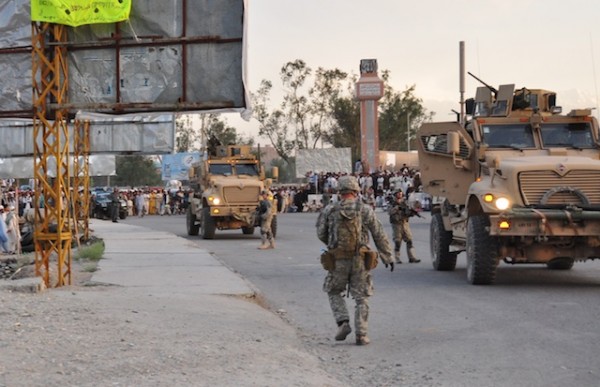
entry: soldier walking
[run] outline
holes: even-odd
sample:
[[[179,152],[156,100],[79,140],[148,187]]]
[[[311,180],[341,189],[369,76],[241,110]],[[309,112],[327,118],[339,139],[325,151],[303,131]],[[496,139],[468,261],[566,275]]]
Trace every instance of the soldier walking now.
[[[260,200],[258,208],[258,215],[260,223],[261,240],[262,244],[257,248],[262,250],[267,249],[275,249],[275,243],[272,231],[271,225],[273,216],[274,209],[272,202],[269,197],[271,193],[267,190],[262,190]]]
[[[374,251],[364,252],[368,248],[370,231],[382,261],[393,270],[394,264],[391,255],[391,247],[383,227],[371,207],[362,203],[358,197],[360,189],[357,179],[353,176],[344,176],[339,179],[338,187],[341,201],[329,204],[321,213],[317,222],[317,237],[328,246],[328,251],[322,255],[322,264],[328,271],[322,289],[327,292],[330,304],[338,329],[335,340],[342,341],[351,333],[350,318],[343,295],[347,288],[355,301],[355,314],[356,345],[367,345],[370,341],[367,336],[368,326],[369,304],[368,299],[374,293],[370,270],[377,264],[377,257]]]
[[[408,257],[410,263],[417,263],[421,260],[416,258],[413,243],[411,230],[409,224],[409,217],[417,215],[416,211],[410,208],[404,197],[403,191],[399,189],[394,196],[394,200],[389,209],[389,219],[393,230],[394,252],[394,256],[395,262],[399,264],[402,263],[400,256],[400,249],[403,240],[406,244],[406,248]]]

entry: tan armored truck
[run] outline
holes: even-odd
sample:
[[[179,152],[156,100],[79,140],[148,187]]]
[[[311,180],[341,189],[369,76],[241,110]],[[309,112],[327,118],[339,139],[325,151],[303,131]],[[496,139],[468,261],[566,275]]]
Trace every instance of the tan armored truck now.
[[[467,280],[473,284],[490,284],[494,282],[500,260],[510,264],[531,263],[545,264],[549,269],[570,270],[576,261],[600,258],[600,160],[598,123],[589,109],[574,110],[564,116],[556,103],[556,94],[545,90],[515,89],[513,85],[503,85],[497,90],[487,85],[477,89],[476,99],[467,100],[467,119],[464,126],[456,122],[426,123],[418,131],[418,154],[424,189],[434,197],[430,230],[430,246],[434,269],[441,271],[455,270],[458,253],[465,251],[467,260]]]
[[[194,163],[189,171],[189,177],[190,185],[193,191],[186,215],[187,235],[196,235],[200,234],[203,239],[213,239],[217,230],[241,229],[243,234],[252,235],[258,224],[255,213],[259,202],[259,195],[265,187],[264,180],[264,173],[257,158],[250,153],[250,146],[244,145],[217,146],[215,155],[210,155],[208,159]],[[277,229],[277,218],[275,214],[272,221],[272,232],[275,237]]]

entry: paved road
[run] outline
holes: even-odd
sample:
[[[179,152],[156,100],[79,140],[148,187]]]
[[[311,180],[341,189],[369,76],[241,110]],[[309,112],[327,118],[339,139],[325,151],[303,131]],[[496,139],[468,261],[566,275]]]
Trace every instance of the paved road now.
[[[331,363],[331,373],[351,376],[354,385],[493,386],[600,386],[600,330],[597,323],[600,319],[597,301],[600,294],[600,262],[577,263],[573,270],[566,272],[546,270],[545,266],[500,264],[495,286],[471,286],[466,281],[464,253],[460,255],[456,271],[439,273],[432,269],[428,243],[429,219],[411,219],[417,254],[424,261],[419,264],[403,264],[392,273],[380,266],[374,271],[375,295],[371,301],[370,334],[372,345],[363,348],[333,341],[335,325],[321,286],[324,274],[317,259],[321,245],[315,235],[316,214],[281,214],[276,250],[256,251],[260,241],[258,235],[247,236],[238,231],[217,232],[215,241],[185,236],[185,220],[184,216],[128,218],[126,222],[175,233],[188,238],[211,252],[226,265],[240,274],[260,290],[270,308],[279,313],[295,327],[304,341],[324,363]],[[390,234],[391,229],[384,214],[379,214]]]

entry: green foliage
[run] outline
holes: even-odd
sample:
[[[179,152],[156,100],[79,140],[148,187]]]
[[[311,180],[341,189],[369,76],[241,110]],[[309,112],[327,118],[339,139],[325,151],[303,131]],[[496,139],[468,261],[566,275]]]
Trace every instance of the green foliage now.
[[[298,59],[287,63],[281,68],[280,75],[284,91],[283,101],[278,108],[270,110],[270,93],[273,87],[272,81],[262,80],[259,90],[251,95],[255,118],[259,123],[259,135],[267,137],[283,161],[290,164],[292,155],[299,149],[315,149],[320,140],[335,147],[351,147],[353,161],[360,158],[361,139],[360,126],[360,103],[355,99],[354,92],[357,76],[337,69],[330,70],[319,68],[314,72],[303,60]],[[416,86],[407,87],[403,92],[397,92],[389,85],[390,71],[384,70],[381,75],[384,85],[384,97],[380,100],[379,129],[380,148],[384,150],[399,151],[407,149],[407,129],[409,137],[413,142],[416,130],[423,121],[430,120],[434,113],[428,113],[422,104],[422,100],[415,95]]]
[[[278,183],[291,183],[296,182],[296,174],[295,157],[291,157],[286,163],[282,158],[271,160],[271,166],[279,168],[279,178]]]
[[[357,101],[351,97],[340,97],[333,101],[332,116],[336,124],[331,129],[328,133],[324,134],[324,140],[336,148],[350,147],[352,152],[352,157],[353,161],[361,158],[361,150],[360,107]]]
[[[105,250],[105,246],[103,241],[98,241],[86,246],[82,246],[77,249],[77,253],[75,259],[81,260],[85,260],[97,262],[101,259],[103,255]]]
[[[237,134],[237,130],[233,127],[228,125],[227,120],[219,114],[211,113],[203,114],[189,114],[181,116],[176,122],[176,148],[177,152],[187,152],[195,150],[202,150],[205,146],[209,138],[214,137],[223,145],[234,144],[240,144],[253,145],[255,139],[249,138],[245,138]]]
[[[380,102],[379,127],[380,145],[380,149],[394,151],[414,149],[408,145],[408,140],[414,141],[416,131],[424,121],[430,120],[434,113],[428,113],[422,104],[422,100],[414,95],[416,85],[409,86],[402,92],[396,92],[387,85],[384,96]]]
[[[161,175],[159,171],[155,168],[154,163],[151,159],[145,156],[137,155],[130,156],[116,156],[116,172],[117,176],[114,180],[114,185],[123,186],[149,186],[162,185]]]
[[[176,152],[181,153],[188,152],[194,149],[194,143],[198,140],[198,136],[193,127],[191,115],[181,115],[176,121]]]

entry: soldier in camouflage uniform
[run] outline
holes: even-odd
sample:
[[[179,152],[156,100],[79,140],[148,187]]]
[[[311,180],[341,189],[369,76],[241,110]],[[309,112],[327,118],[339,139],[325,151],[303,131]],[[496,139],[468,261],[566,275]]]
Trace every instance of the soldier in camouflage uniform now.
[[[275,241],[273,236],[271,222],[272,224],[273,215],[276,210],[272,203],[272,197],[269,190],[263,190],[261,193],[258,209],[258,214],[260,223],[261,241],[261,245],[257,248],[262,250],[275,248]]]
[[[408,257],[410,263],[417,263],[421,261],[415,257],[415,250],[413,246],[412,235],[408,221],[411,216],[417,215],[416,211],[410,208],[404,197],[402,190],[398,190],[395,194],[394,200],[389,209],[389,217],[393,232],[394,250],[395,263],[402,263],[400,259],[400,249],[403,240],[406,244],[406,248]]]
[[[329,271],[324,281],[323,290],[328,293],[329,301],[338,329],[335,339],[339,341],[345,340],[352,330],[349,322],[350,318],[343,295],[347,288],[355,301],[355,317],[356,345],[366,345],[371,341],[367,338],[369,306],[368,299],[373,293],[372,278],[369,270],[365,269],[364,260],[357,253],[337,239],[337,228],[343,216],[348,218],[359,216],[362,225],[358,231],[358,241],[361,245],[368,246],[370,232],[378,250],[379,256],[386,267],[390,266],[393,272],[394,265],[391,255],[391,245],[381,223],[370,206],[362,204],[358,198],[360,188],[355,176],[344,176],[339,179],[338,187],[340,194],[340,203],[332,203],[322,210],[317,223],[317,236],[328,248],[335,258],[335,264],[333,269]]]

